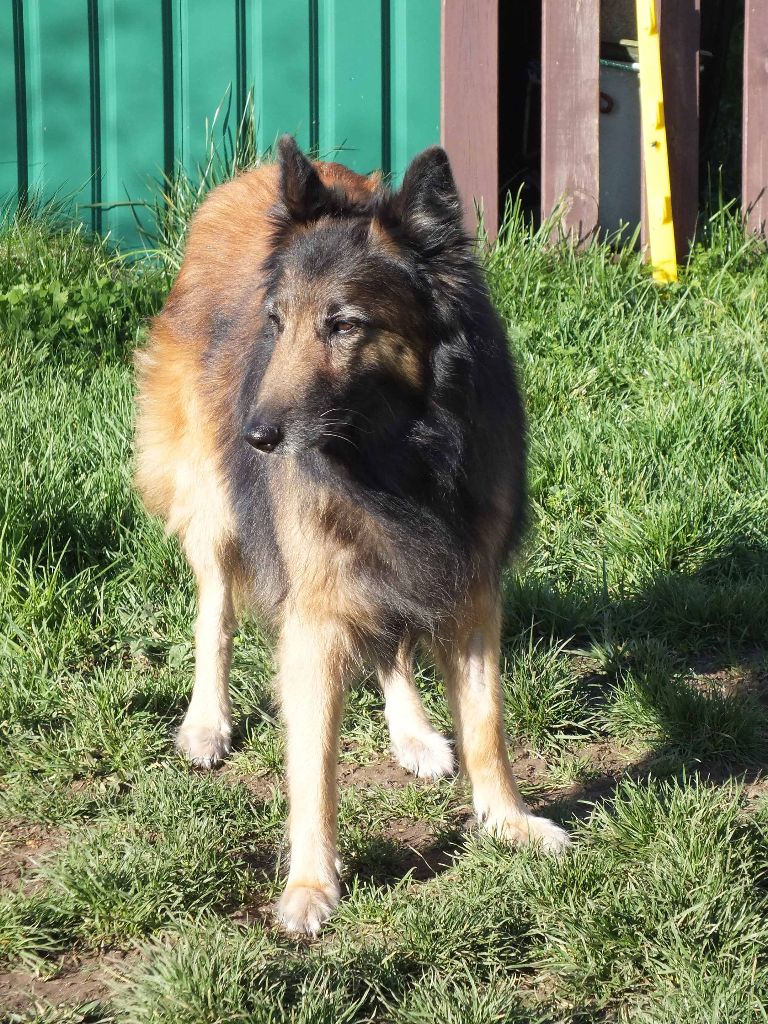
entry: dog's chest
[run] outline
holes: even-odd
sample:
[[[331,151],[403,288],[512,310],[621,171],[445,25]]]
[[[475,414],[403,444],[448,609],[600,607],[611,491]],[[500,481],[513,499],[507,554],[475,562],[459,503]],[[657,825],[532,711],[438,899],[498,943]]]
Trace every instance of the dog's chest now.
[[[327,490],[317,488],[310,491],[292,486],[289,479],[280,489],[275,518],[276,535],[287,580],[290,604],[315,618],[331,618],[344,621],[357,630],[377,632],[382,610],[376,596],[376,577],[388,573],[386,554],[380,532],[364,510],[341,499]]]

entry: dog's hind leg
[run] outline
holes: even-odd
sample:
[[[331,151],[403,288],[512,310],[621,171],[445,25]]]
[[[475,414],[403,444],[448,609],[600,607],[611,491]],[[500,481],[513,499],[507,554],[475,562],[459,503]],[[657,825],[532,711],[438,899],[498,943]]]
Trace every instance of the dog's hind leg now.
[[[295,612],[288,616],[281,634],[278,655],[279,694],[286,727],[286,753],[289,799],[290,868],[286,888],[277,907],[278,918],[287,931],[316,934],[335,908],[339,898],[337,858],[337,767],[340,721],[350,661],[343,640],[335,626],[311,621]]]
[[[476,601],[465,622],[460,624],[452,638],[435,650],[444,670],[448,695],[454,717],[462,765],[470,779],[476,815],[488,831],[510,842],[522,845],[537,841],[546,852],[557,854],[571,844],[567,833],[550,820],[533,815],[521,797],[513,776],[507,750],[503,719],[503,700],[499,668],[500,646],[500,610],[498,601],[487,593]]]
[[[231,748],[231,706],[229,692],[229,679],[233,633],[235,625],[231,575],[224,558],[210,545],[197,542],[188,533],[184,545],[197,580],[198,612],[195,627],[195,671],[193,692],[187,713],[176,738],[177,747],[192,763],[201,767],[212,767],[226,757]]]
[[[393,756],[402,767],[417,776],[429,778],[437,778],[451,774],[455,765],[450,742],[434,728],[427,717],[414,680],[410,644],[402,643],[391,666],[379,669],[379,678],[385,698],[385,716],[389,730]]]

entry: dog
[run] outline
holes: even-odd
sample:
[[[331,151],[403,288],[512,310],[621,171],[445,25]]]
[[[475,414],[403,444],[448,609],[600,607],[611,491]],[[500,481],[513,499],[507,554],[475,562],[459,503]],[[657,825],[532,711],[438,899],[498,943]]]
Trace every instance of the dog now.
[[[532,815],[516,788],[506,748],[500,680],[501,571],[522,532],[525,504],[525,422],[504,328],[492,306],[472,241],[464,231],[460,200],[445,151],[434,146],[414,158],[395,192],[336,163],[311,162],[288,135],[279,141],[277,158],[212,190],[190,223],[183,265],[142,351],[137,352],[136,484],[149,511],[161,516],[180,540],[197,582],[194,688],[176,745],[195,766],[212,767],[230,752],[232,725],[228,684],[232,638],[239,610],[255,610],[277,636],[277,687],[286,730],[290,868],[276,916],[290,932],[316,934],[340,900],[337,852],[337,756],[344,689],[364,665],[375,669],[384,692],[386,716],[395,758],[416,776],[439,777],[453,771],[452,747],[428,722],[411,671],[414,646],[423,643],[444,675],[462,767],[470,779],[477,817],[489,831],[517,845],[534,841],[550,853],[566,848],[567,833],[547,819]]]

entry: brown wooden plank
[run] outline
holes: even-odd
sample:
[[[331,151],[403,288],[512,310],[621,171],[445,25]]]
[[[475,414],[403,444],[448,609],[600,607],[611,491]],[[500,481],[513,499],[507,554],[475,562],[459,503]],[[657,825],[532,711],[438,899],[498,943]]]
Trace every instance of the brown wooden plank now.
[[[586,240],[597,227],[599,211],[599,0],[542,0],[542,216],[547,218],[560,203],[564,203],[563,228],[580,242]]]
[[[743,111],[742,190],[742,203],[749,230],[765,235],[768,222],[768,5],[765,0],[746,0],[745,9]]]
[[[475,202],[483,209],[485,227],[491,239],[498,233],[498,0],[442,0],[441,38],[441,141],[450,158],[455,178],[464,201],[467,227],[474,235],[476,228]]]
[[[659,24],[664,98],[676,249],[678,261],[684,258],[695,235],[699,203],[699,77],[701,20],[699,0],[655,0]],[[645,248],[648,239],[644,181],[642,174],[642,243]]]
[[[678,262],[685,257],[695,235],[699,205],[699,81],[701,21],[700,0],[661,0],[660,33],[662,69],[676,250]]]

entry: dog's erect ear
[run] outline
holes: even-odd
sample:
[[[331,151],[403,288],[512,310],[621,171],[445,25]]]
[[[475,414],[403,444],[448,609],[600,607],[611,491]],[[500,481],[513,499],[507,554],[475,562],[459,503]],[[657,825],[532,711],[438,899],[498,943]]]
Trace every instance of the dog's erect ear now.
[[[447,154],[442,148],[435,146],[427,149],[415,157],[407,169],[400,189],[392,197],[393,209],[410,235],[429,252],[466,240],[461,202],[454,180]]]
[[[305,222],[316,218],[321,214],[328,192],[313,165],[300,150],[294,138],[289,135],[283,135],[278,142],[278,162],[280,170],[280,190],[282,200],[291,219],[298,222]]]

